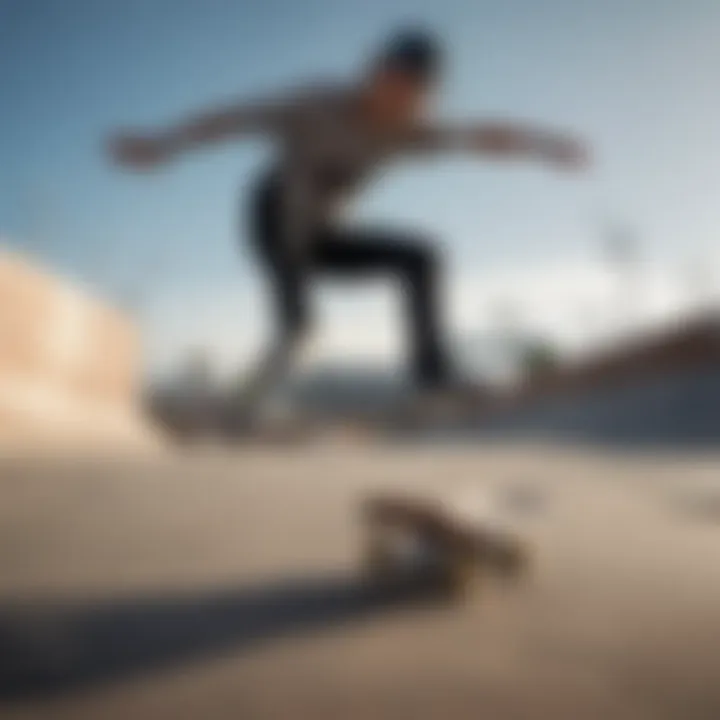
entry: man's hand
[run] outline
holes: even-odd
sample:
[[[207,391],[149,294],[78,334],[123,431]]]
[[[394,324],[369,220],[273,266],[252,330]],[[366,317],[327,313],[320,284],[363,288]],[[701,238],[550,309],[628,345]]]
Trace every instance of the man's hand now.
[[[111,138],[108,144],[108,151],[113,160],[118,164],[142,170],[149,169],[167,162],[172,156],[174,151],[171,142],[159,136],[131,134],[122,133]]]
[[[582,142],[569,136],[550,131],[540,130],[512,123],[496,122],[494,123],[485,123],[478,128],[470,131],[470,146],[485,153],[501,157],[522,156],[539,158],[568,170],[582,170],[589,164],[590,159],[588,150]]]

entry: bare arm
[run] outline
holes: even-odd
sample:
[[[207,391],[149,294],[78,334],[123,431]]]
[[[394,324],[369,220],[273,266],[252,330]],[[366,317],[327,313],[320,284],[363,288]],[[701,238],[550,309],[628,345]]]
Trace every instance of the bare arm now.
[[[109,144],[109,151],[114,160],[120,164],[138,167],[149,167],[165,162],[181,152],[203,145],[224,140],[247,133],[272,130],[279,120],[278,108],[273,106],[252,106],[238,105],[202,113],[169,127],[149,132],[124,131],[112,137]]]
[[[418,151],[456,150],[500,158],[506,157],[535,158],[549,161],[568,168],[580,168],[588,162],[589,154],[583,143],[571,136],[553,131],[540,129],[509,122],[486,122],[464,126],[425,126],[417,128],[410,134],[409,145],[411,150]]]
[[[300,109],[317,100],[324,89],[318,87],[291,94],[275,101],[236,104],[203,112],[165,128],[149,132],[122,132],[111,138],[109,150],[112,156],[118,163],[138,167],[147,167],[159,164],[182,152],[206,145],[250,134],[276,134],[283,131]]]

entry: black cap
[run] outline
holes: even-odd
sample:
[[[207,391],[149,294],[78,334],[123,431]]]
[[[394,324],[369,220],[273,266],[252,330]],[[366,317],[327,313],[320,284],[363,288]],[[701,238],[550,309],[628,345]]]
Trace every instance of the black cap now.
[[[433,35],[423,30],[417,29],[406,29],[397,32],[391,36],[380,53],[376,63],[378,68],[388,68],[405,73],[417,80],[429,81],[435,78],[440,72],[441,54],[439,43]]]

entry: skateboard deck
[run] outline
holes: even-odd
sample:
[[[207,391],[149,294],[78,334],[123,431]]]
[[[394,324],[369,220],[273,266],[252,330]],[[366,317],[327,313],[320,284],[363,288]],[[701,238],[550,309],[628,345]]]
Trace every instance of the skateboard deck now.
[[[514,580],[521,578],[528,569],[531,554],[528,541],[512,528],[495,524],[487,517],[474,516],[451,504],[418,495],[404,494],[375,494],[362,504],[362,517],[365,539],[362,561],[364,575],[371,583],[395,583],[407,581],[426,580],[450,599],[467,598],[488,576]]]

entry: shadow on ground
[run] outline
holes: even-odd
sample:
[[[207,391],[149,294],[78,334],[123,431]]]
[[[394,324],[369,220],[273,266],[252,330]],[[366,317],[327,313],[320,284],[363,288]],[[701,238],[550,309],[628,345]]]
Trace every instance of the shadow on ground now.
[[[260,644],[296,635],[327,631],[382,614],[431,601],[434,597],[433,589],[417,587],[375,588],[347,578],[330,576],[318,578],[286,581],[266,586],[238,588],[199,596],[148,597],[97,602],[28,602],[0,605],[0,702],[47,698],[173,666],[224,654],[246,651]]]

